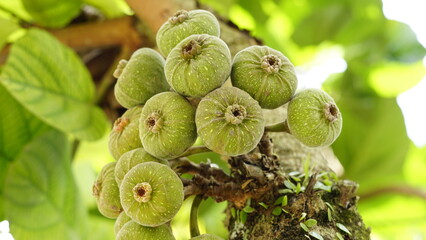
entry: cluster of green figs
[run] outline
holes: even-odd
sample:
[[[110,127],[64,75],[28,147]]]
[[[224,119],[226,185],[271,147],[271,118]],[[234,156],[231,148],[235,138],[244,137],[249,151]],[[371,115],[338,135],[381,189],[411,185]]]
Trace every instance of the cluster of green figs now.
[[[159,52],[149,48],[142,48],[134,52],[130,59],[120,61],[114,74],[117,79],[114,91],[117,101],[128,110],[115,121],[109,140],[109,150],[115,161],[104,166],[93,186],[93,193],[96,197],[99,211],[106,217],[116,219],[115,229],[116,239],[121,240],[154,239],[162,240],[175,239],[170,226],[170,222],[179,210],[184,199],[183,185],[181,179],[168,165],[168,160],[179,158],[192,147],[197,139],[207,148],[216,153],[227,156],[235,156],[245,154],[255,149],[265,131],[286,131],[308,146],[313,147],[329,146],[340,133],[342,122],[341,115],[333,99],[320,89],[303,89],[296,94],[297,82],[294,66],[282,53],[267,46],[252,46],[240,51],[232,58],[227,44],[219,38],[220,30],[218,21],[212,13],[204,10],[180,10],[164,23],[157,33],[156,39]],[[265,126],[262,109],[274,109],[282,106],[288,102],[288,115],[286,120],[273,126]],[[191,239],[222,239],[208,233]],[[233,86],[222,86],[229,77]]]

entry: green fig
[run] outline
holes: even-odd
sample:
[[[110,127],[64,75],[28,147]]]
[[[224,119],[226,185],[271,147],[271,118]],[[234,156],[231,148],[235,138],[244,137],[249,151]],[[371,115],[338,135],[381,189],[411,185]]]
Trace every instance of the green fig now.
[[[255,148],[259,142],[264,132],[264,121],[261,108],[257,102],[247,93],[235,87],[222,87],[206,95],[200,102],[196,111],[196,123],[198,134],[201,139],[208,148],[215,152],[223,155],[234,156],[244,154],[249,152]]]
[[[257,100],[262,108],[273,109],[281,106],[288,102],[295,93],[297,86],[297,80],[293,64],[282,53],[267,46],[251,46],[237,53],[234,58],[232,66],[231,77],[232,85],[243,90],[250,94],[255,100]]]
[[[168,162],[165,160],[158,159],[154,157],[149,154],[142,148],[137,148],[123,154],[119,159],[115,168],[115,178],[119,186],[120,186],[121,182],[125,175],[129,170],[135,166],[140,163],[152,161],[152,162],[156,162],[168,165]]]
[[[113,129],[109,136],[109,140],[108,147],[111,154],[115,160],[118,160],[124,153],[134,149],[142,147],[142,144],[139,137],[139,118],[142,110],[142,106],[136,106],[127,110],[121,117],[117,119],[114,123]]]
[[[129,61],[120,61],[118,66],[113,76],[118,77],[117,83],[114,88],[114,93],[117,100],[122,106],[129,109],[137,105],[143,105],[149,98],[158,93],[166,91],[170,88],[165,78],[164,71],[164,66],[165,60],[159,53],[152,49],[148,48],[141,48],[133,53]]]
[[[130,221],[124,225],[118,233],[115,240],[176,240],[169,226],[165,224],[157,227],[148,227],[140,225],[134,221]]]
[[[104,166],[98,176],[92,188],[92,192],[96,199],[98,209],[103,216],[114,219],[117,218],[122,211],[123,210],[121,205],[120,198],[119,189],[114,176],[114,169],[116,165],[116,162],[111,162]]]
[[[155,227],[163,224],[169,221],[176,215],[182,204],[184,196],[182,181],[172,169],[165,165],[155,162],[145,162],[137,165],[130,170],[125,176],[120,187],[120,194],[121,202],[125,212],[134,221],[144,226]]]
[[[131,219],[124,211],[120,213],[115,222],[114,227],[114,232],[117,237],[118,233],[121,229],[127,222],[131,221]]]
[[[180,10],[173,15],[169,20],[162,25],[157,33],[156,38],[157,45],[160,51],[164,56],[168,56],[171,50],[180,42],[187,37],[194,34],[207,34],[219,37],[220,33],[220,28],[219,23],[215,16],[211,13],[207,11],[203,10],[192,10],[190,11]]]
[[[342,127],[342,116],[333,98],[323,91],[318,89],[306,89],[296,94],[291,100],[288,106],[287,124],[291,134],[304,144],[311,147],[322,147],[332,144],[339,135]]]
[[[181,95],[193,97],[202,97],[211,91],[221,86],[229,76],[231,69],[231,57],[229,49],[223,40],[217,37],[205,34],[193,35],[186,38],[179,43],[170,53],[165,64],[165,72],[167,81],[173,89]]]
[[[180,155],[193,145],[197,137],[195,122],[195,109],[185,98],[174,92],[166,92],[155,95],[147,101],[141,113],[139,129],[140,133],[140,137],[145,151],[157,158],[164,159],[171,159],[179,156]]]

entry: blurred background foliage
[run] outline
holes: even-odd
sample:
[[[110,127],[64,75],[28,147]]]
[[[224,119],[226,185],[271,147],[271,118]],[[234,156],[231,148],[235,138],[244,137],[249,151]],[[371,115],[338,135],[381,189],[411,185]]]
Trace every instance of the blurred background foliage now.
[[[266,0],[259,1],[239,0],[200,0],[201,4],[213,10],[224,19],[229,19],[241,29],[248,30],[251,35],[261,40],[264,44],[283,52],[296,66],[300,81],[299,88],[310,87],[322,87],[334,97],[344,117],[344,127],[341,135],[332,147],[344,167],[342,178],[354,180],[360,184],[359,193],[360,197],[359,209],[367,226],[372,226],[372,239],[426,239],[426,141],[414,144],[407,134],[408,121],[396,99],[420,83],[426,72],[424,64],[425,47],[421,45],[412,29],[404,23],[385,18],[381,0]],[[76,18],[83,7],[100,12],[108,19],[133,14],[124,0],[42,0],[35,2],[28,0],[0,0],[0,49],[22,37],[31,23],[48,28],[65,28]],[[51,221],[64,221],[65,228],[85,239],[114,239],[113,228],[114,221],[104,218],[98,213],[95,201],[91,193],[91,187],[96,175],[105,163],[113,160],[107,149],[107,134],[95,142],[82,142],[72,164],[72,174],[80,192],[72,197],[80,199],[72,203],[74,207],[81,206],[78,215],[81,223],[73,223],[73,213],[48,208],[54,214],[60,214]],[[19,166],[25,164],[24,155],[19,153],[23,148],[32,149],[40,146],[31,141],[44,131],[50,132],[40,138],[46,141],[52,141],[53,131],[31,114],[49,123],[43,116],[32,110],[28,112],[20,104],[23,100],[0,85],[0,202],[7,202],[10,197],[3,194],[5,183],[12,183],[4,178],[22,174]],[[226,237],[226,230],[223,226],[225,203],[216,203],[210,199],[201,205],[201,230]],[[173,223],[176,239],[189,239],[189,211],[191,200],[188,199]],[[215,155],[203,154],[194,157],[193,161],[210,161],[226,168],[226,164]],[[410,102],[411,106],[424,116],[426,102]],[[69,162],[68,148],[57,153],[62,164]],[[3,209],[6,204],[0,208],[0,221],[12,215]],[[31,229],[41,226],[24,220],[24,228]],[[415,129],[425,137],[425,127],[421,125]],[[11,220],[11,233],[22,230],[22,225],[14,228]],[[65,168],[66,181],[71,181],[72,177]],[[13,112],[4,113],[4,109],[11,109],[13,105]],[[51,160],[47,153],[43,163]],[[15,135],[13,139],[4,136]],[[15,233],[21,237],[26,234]],[[53,124],[58,130],[62,128]]]

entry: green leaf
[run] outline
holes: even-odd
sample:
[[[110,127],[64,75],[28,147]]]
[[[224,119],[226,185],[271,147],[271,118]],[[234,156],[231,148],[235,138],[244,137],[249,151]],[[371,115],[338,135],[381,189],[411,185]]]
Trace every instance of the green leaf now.
[[[351,235],[350,231],[345,227],[347,226],[344,226],[344,225],[340,223],[336,223],[336,227],[337,227],[341,230],[349,235]]]
[[[8,36],[16,30],[19,29],[19,25],[14,22],[14,21],[7,19],[1,18],[0,16],[0,49],[2,49],[7,40]]]
[[[10,222],[11,231],[16,239],[42,239],[46,240],[53,239],[80,239],[84,234],[84,227],[86,223],[86,218],[85,209],[79,197],[78,191],[72,175],[70,163],[70,145],[65,134],[52,130],[36,138],[26,146],[21,153],[11,165],[7,172],[4,192],[5,200],[4,204],[5,208],[5,216]]]
[[[126,13],[130,13],[130,9],[129,7],[124,0],[83,0],[83,2],[93,6],[101,10],[104,15],[108,18],[116,18],[122,16]]]
[[[395,99],[386,99],[373,96],[352,97],[347,95],[338,102],[344,121],[344,125],[340,136],[333,145],[333,149],[336,155],[339,159],[344,167],[346,173],[344,177],[358,182],[360,186],[359,193],[364,193],[367,191],[392,183],[397,183],[402,181],[402,176],[403,164],[409,148],[410,142],[407,135],[403,117],[400,109],[397,104]]]
[[[60,28],[66,26],[74,18],[80,13],[81,4],[81,0],[68,0],[64,1],[56,0],[21,0],[23,5],[28,12],[38,24],[45,27],[54,28]]]
[[[268,205],[264,204],[266,203],[260,202],[259,201],[259,205],[266,209],[268,209]]]
[[[310,231],[312,232],[309,232],[309,235],[315,238],[320,240],[324,240],[322,236],[318,233],[314,231]]]
[[[338,232],[336,232],[336,236],[338,239],[339,240],[344,240],[343,236]]]
[[[272,212],[273,215],[278,216],[282,213],[282,208],[280,207],[275,207]]]
[[[315,227],[313,226],[317,225],[317,220],[313,219],[309,219],[305,221],[304,223],[308,228]]]
[[[309,230],[307,226],[303,223],[300,223],[300,226],[304,231],[309,232]]]
[[[240,222],[244,224],[245,224],[245,223],[247,219],[247,213],[243,211],[238,212],[240,213]]]
[[[247,213],[251,213],[255,211],[255,209],[249,206],[245,206],[243,209],[243,211]]]
[[[409,89],[415,85],[422,80],[426,73],[426,69],[421,60],[420,61],[412,64],[405,64],[394,62],[390,62],[377,67],[373,69],[371,73],[368,81],[370,86],[380,95],[384,97],[395,97],[399,94]]]
[[[0,81],[19,102],[25,106],[28,110],[47,123],[60,130],[69,133],[82,140],[94,140],[100,138],[106,130],[107,122],[104,112],[94,104],[94,86],[88,71],[73,51],[64,46],[49,34],[40,30],[32,29],[13,45],[6,64],[0,77]]]
[[[49,127],[25,109],[10,95],[4,87],[0,83],[0,160],[0,204],[2,201],[4,182],[8,166],[17,156],[25,145],[29,142],[36,136],[46,131]],[[0,206],[0,219],[5,219],[2,217],[3,213],[3,206],[1,203]]]

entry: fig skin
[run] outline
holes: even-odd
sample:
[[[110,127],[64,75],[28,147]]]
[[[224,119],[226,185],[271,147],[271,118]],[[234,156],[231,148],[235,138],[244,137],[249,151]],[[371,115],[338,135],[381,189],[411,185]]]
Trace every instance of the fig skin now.
[[[152,161],[153,162],[157,162],[163,164],[168,165],[168,162],[165,160],[158,159],[154,157],[149,154],[142,148],[137,148],[123,154],[119,159],[115,168],[115,173],[114,171],[116,181],[119,187],[122,181],[122,180],[127,172],[139,163],[148,162]]]
[[[114,173],[114,169],[116,165],[116,162],[111,162],[104,166],[98,176],[92,188],[92,192],[96,199],[97,204],[99,212],[104,216],[108,218],[114,219],[118,217],[123,210],[121,204],[119,190],[118,186],[115,180]]]
[[[323,91],[318,89],[305,89],[296,94],[289,103],[288,110],[287,123],[291,134],[308,147],[323,147],[331,145],[340,134],[342,127],[342,116],[333,98]]]
[[[230,156],[235,156],[247,153],[254,149],[260,141],[264,131],[264,120],[260,105],[249,94],[240,89],[233,87],[222,87],[206,95],[200,102],[197,108],[196,115],[196,122],[198,134],[201,139],[204,143],[206,147],[219,154]]]
[[[235,55],[232,66],[231,77],[232,85],[243,90],[250,94],[255,100],[257,100],[262,108],[270,109],[274,109],[283,105],[288,102],[295,93],[298,83],[293,64],[282,53],[267,46],[251,46],[242,50]]]
[[[115,222],[114,227],[114,232],[117,237],[118,233],[121,229],[127,222],[131,221],[131,219],[124,211],[120,213]]]
[[[175,13],[171,18],[162,25],[157,33],[156,38],[157,45],[160,51],[164,56],[168,56],[172,49],[180,42],[187,37],[196,34],[206,34],[218,37],[220,36],[220,28],[219,23],[215,16],[211,13],[207,11],[203,10],[193,10],[189,11],[181,10]]]
[[[122,228],[118,233],[115,240],[175,240],[175,237],[174,237],[170,227],[167,225],[163,225],[156,227],[146,227],[139,224],[133,221],[128,221]]]
[[[166,160],[176,158],[193,145],[197,137],[195,122],[195,109],[187,99],[174,92],[165,92],[156,95],[147,101],[142,111],[139,124],[140,139],[146,152],[157,158]]]
[[[114,89],[114,93],[117,100],[122,106],[128,109],[138,105],[143,105],[149,98],[158,93],[170,90],[170,87],[167,83],[164,73],[164,68],[165,60],[159,53],[152,49],[148,48],[142,48],[135,51],[128,62],[120,61],[114,74],[118,79]]]
[[[191,238],[190,240],[224,240],[223,238],[210,234],[204,234],[200,235],[196,237]]]
[[[123,208],[127,215],[134,221],[144,226],[154,227],[159,226],[171,220],[176,215],[182,204],[184,196],[183,185],[180,179],[172,169],[162,164],[155,162],[145,162],[137,165],[130,170],[125,176],[120,187],[120,197]]]
[[[119,118],[114,122],[113,130],[111,132],[109,136],[109,141],[108,145],[109,151],[115,160],[118,160],[124,153],[134,149],[142,147],[142,143],[139,137],[139,120],[143,106],[136,106],[130,109],[129,109]]]
[[[200,35],[191,35],[180,42],[170,53],[165,64],[165,72],[166,78],[170,86],[177,92],[182,95],[197,98],[202,97],[213,90],[222,86],[231,73],[231,55],[228,47],[224,41],[217,37],[205,34]]]

